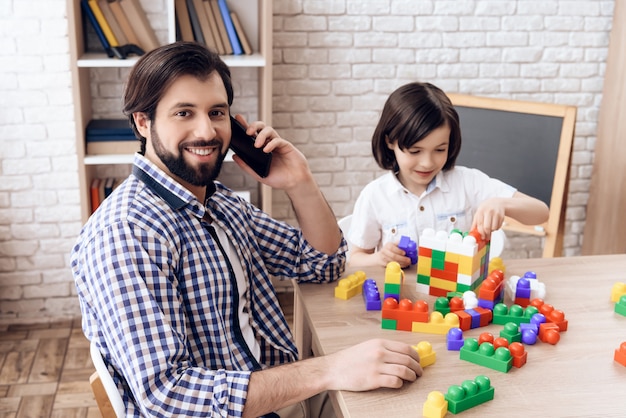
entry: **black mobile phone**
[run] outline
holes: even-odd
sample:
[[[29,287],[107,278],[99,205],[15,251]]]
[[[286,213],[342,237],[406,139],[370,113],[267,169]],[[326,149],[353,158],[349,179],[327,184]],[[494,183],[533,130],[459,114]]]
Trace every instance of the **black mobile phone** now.
[[[250,136],[246,133],[245,129],[235,118],[231,116],[231,128],[232,134],[230,144],[231,149],[262,178],[266,177],[269,173],[272,157],[271,153],[266,153],[259,148],[254,147],[254,138]]]

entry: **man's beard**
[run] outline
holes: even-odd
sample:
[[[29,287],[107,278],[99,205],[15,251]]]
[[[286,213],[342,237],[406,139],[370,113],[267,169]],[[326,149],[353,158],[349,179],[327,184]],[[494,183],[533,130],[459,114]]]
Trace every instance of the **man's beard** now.
[[[217,145],[218,152],[220,153],[215,165],[205,164],[200,165],[197,169],[187,164],[183,157],[183,146],[179,144],[179,154],[177,156],[167,151],[163,145],[157,133],[153,122],[150,129],[152,145],[157,156],[169,170],[172,174],[178,177],[182,180],[194,186],[206,186],[212,183],[219,175],[223,161],[227,153],[221,153],[221,142],[215,140],[207,141],[197,141],[193,143],[187,143],[186,146],[194,146],[198,147],[207,146],[213,146]]]

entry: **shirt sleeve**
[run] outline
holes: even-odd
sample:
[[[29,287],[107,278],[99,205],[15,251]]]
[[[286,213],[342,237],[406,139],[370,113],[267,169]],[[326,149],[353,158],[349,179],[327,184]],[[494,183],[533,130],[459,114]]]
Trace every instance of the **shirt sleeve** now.
[[[182,298],[178,291],[175,273],[177,260],[168,242],[156,233],[123,223],[117,223],[101,232],[87,245],[82,245],[78,256],[77,287],[82,299],[83,312],[88,314],[97,311],[99,316],[91,318],[106,344],[107,357],[118,371],[122,371],[125,380],[143,416],[241,416],[245,402],[251,371],[212,370],[195,364],[188,351],[186,336],[192,330],[186,330],[185,311]]]
[[[382,240],[382,228],[376,217],[373,201],[376,197],[371,183],[363,189],[355,203],[351,225],[347,238],[355,246],[365,249],[376,249]]]

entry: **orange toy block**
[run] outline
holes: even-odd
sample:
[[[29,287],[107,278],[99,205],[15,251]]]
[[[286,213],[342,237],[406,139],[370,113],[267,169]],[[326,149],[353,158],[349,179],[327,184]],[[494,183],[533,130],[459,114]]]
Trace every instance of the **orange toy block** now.
[[[626,366],[626,342],[622,342],[619,348],[615,350],[614,359],[615,361],[624,366]]]
[[[451,328],[459,328],[459,319],[457,315],[453,313],[449,313],[444,317],[439,311],[433,311],[430,316],[430,321],[426,323],[422,322],[413,322],[412,327],[412,332],[418,332],[442,335],[446,335]]]
[[[539,332],[538,338],[542,341],[550,344],[555,345],[559,342],[560,339],[559,326],[553,323],[548,322],[544,323],[540,323]]]
[[[366,278],[366,274],[362,271],[358,271],[340,280],[335,288],[335,297],[340,299],[347,300],[353,297],[358,294],[362,294],[362,286]]]
[[[420,300],[413,303],[408,299],[402,299],[399,303],[393,298],[388,298],[384,300],[382,311],[382,318],[396,320],[396,330],[411,331],[413,322],[428,322],[429,315],[427,302]]]
[[[555,324],[559,327],[559,331],[563,332],[567,331],[568,323],[569,322],[565,319],[565,315],[563,311],[555,309],[552,305],[545,303],[541,298],[538,298],[531,300],[530,305],[536,307],[540,313],[546,317],[546,321]]]

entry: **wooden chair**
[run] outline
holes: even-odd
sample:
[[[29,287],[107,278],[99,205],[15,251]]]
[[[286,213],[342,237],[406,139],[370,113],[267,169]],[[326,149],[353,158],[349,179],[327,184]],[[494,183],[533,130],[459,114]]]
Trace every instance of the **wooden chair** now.
[[[125,407],[121,396],[103,360],[99,349],[93,340],[90,345],[90,352],[91,358],[96,370],[90,377],[90,384],[100,411],[104,418],[125,418]]]

